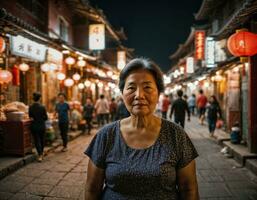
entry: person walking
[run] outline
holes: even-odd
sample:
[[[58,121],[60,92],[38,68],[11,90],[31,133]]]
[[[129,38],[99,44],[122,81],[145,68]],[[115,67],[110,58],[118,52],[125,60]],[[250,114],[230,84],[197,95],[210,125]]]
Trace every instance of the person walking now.
[[[115,98],[112,98],[109,106],[110,112],[110,114],[111,122],[115,120],[116,118],[117,108],[117,104],[115,100]]]
[[[48,118],[46,110],[44,106],[39,102],[41,98],[41,94],[37,92],[36,92],[34,93],[33,94],[33,104],[29,106],[29,116],[32,120],[31,127],[30,127],[34,141],[35,145],[38,155],[38,160],[40,163],[43,159],[44,148],[45,142],[45,132],[46,128],[45,126],[45,122]]]
[[[180,124],[184,129],[185,121],[185,115],[187,111],[188,117],[188,121],[190,121],[190,110],[189,110],[187,102],[182,98],[183,94],[183,92],[182,90],[178,90],[177,93],[178,98],[174,101],[172,105],[170,115],[170,117],[171,119],[174,112],[174,119],[175,123]]]
[[[195,115],[195,110],[196,102],[196,98],[195,94],[192,94],[188,99],[187,103],[188,101],[188,106],[191,114],[194,115]]]
[[[99,96],[101,97],[97,100],[97,101],[95,105],[96,112],[97,116],[98,125],[101,126],[106,124],[104,123],[108,123],[109,119],[108,121],[109,111],[109,106],[108,102],[105,98],[103,94]]]
[[[133,59],[121,70],[119,81],[119,87],[124,101],[130,116],[107,125],[100,129],[87,147],[85,153],[89,158],[87,173],[85,192],[85,200],[93,200],[100,199],[105,200],[128,199],[153,200],[184,199],[199,200],[197,179],[196,174],[195,159],[198,154],[191,141],[183,129],[178,125],[169,121],[159,117],[154,114],[160,93],[164,90],[163,74],[156,64],[146,59]]]
[[[221,110],[218,102],[216,97],[213,95],[212,95],[209,100],[209,104],[207,106],[207,116],[209,132],[211,137],[214,137],[214,134],[216,126],[217,119],[222,117]]]
[[[122,98],[121,97],[118,104],[117,111],[116,120],[120,120],[126,118],[130,116],[130,114],[126,107]]]
[[[162,107],[161,112],[162,110],[162,118],[166,119],[167,117],[167,112],[169,108],[170,102],[168,95],[164,95],[162,102]]]
[[[202,126],[203,125],[205,117],[206,107],[207,102],[208,102],[207,98],[204,94],[202,89],[199,90],[199,95],[197,99],[197,106],[199,114],[199,122]]]
[[[58,99],[59,101],[56,106],[55,111],[55,116],[58,115],[58,122],[59,128],[63,143],[63,147],[61,151],[65,152],[66,151],[68,150],[67,146],[68,142],[68,138],[69,122],[70,108],[68,103],[66,102],[65,101],[66,97],[64,93],[59,93],[58,95]]]
[[[90,98],[87,98],[86,101],[86,103],[83,108],[83,117],[86,122],[86,125],[84,131],[85,132],[87,126],[87,134],[90,134],[92,128],[92,124],[91,124],[92,122],[94,110],[94,107]]]

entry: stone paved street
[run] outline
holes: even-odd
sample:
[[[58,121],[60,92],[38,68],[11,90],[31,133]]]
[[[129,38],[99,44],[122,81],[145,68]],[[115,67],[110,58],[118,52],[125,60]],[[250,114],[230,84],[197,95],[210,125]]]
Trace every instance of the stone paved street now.
[[[83,199],[83,188],[85,187],[86,175],[86,168],[88,160],[83,154],[85,147],[93,136],[81,136],[69,144],[69,151],[64,153],[58,149],[53,153],[49,154],[42,163],[35,162],[28,165],[0,181],[0,200],[9,199],[13,200],[34,199],[54,200],[69,199]],[[236,200],[253,200],[257,199],[257,177],[245,168],[241,168],[233,159],[227,158],[220,153],[221,147],[216,144],[215,139],[209,138],[207,132],[207,127],[198,125],[197,120],[194,118],[192,122],[187,122],[186,129],[193,141],[200,155],[197,159],[197,172],[201,199],[209,199],[214,200],[218,199],[223,200],[231,199]]]

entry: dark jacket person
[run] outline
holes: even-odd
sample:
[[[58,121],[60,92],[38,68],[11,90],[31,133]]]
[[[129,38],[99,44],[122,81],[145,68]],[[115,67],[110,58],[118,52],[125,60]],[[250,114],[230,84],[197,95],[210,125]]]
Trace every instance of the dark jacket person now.
[[[159,117],[154,114],[160,93],[164,91],[163,75],[158,66],[151,61],[144,59],[133,59],[124,67],[120,74],[119,87],[126,107],[130,114],[130,116],[114,122],[101,128],[93,139],[85,152],[89,159],[87,174],[87,181],[85,191],[85,200],[94,200],[98,199],[105,200],[131,199],[150,200],[148,199],[173,200],[181,199],[186,200],[199,200],[195,168],[195,159],[198,155],[192,143],[186,133],[181,127],[174,123]]]
[[[45,107],[39,103],[40,97],[41,99],[41,94],[39,93],[33,93],[33,97],[34,103],[30,106],[29,107],[29,117],[33,120],[31,126],[31,130],[34,140],[36,148],[38,155],[38,161],[42,161],[43,157],[44,146],[45,134],[45,121],[48,119]]]
[[[178,98],[173,102],[170,114],[170,118],[171,118],[173,113],[174,113],[174,119],[175,123],[180,124],[184,129],[185,119],[185,115],[187,111],[188,115],[188,121],[190,121],[190,111],[188,106],[187,101],[182,98],[183,94],[183,92],[182,90],[178,90],[177,92]]]

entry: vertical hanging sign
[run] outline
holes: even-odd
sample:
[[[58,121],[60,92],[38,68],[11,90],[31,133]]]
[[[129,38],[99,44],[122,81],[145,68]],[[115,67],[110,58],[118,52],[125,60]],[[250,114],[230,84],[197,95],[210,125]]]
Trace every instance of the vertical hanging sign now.
[[[119,70],[121,70],[125,67],[126,63],[126,52],[124,51],[118,51],[117,54],[117,66]]]
[[[198,31],[195,31],[195,59],[198,60],[203,60],[204,58],[204,53],[205,37],[205,31],[200,30],[196,30]]]
[[[89,49],[92,50],[103,50],[105,47],[105,28],[104,24],[93,24],[89,26]]]

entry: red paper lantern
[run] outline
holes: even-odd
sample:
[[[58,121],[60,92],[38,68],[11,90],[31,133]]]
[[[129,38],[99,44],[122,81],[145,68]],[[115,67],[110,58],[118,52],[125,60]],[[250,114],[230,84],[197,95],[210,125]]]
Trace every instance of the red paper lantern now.
[[[257,34],[252,33],[247,31],[241,30],[230,36],[227,42],[227,45],[228,49],[232,55],[237,56],[252,56],[256,54],[257,54]]]
[[[5,41],[3,37],[0,37],[0,53],[4,52],[6,45]]]

